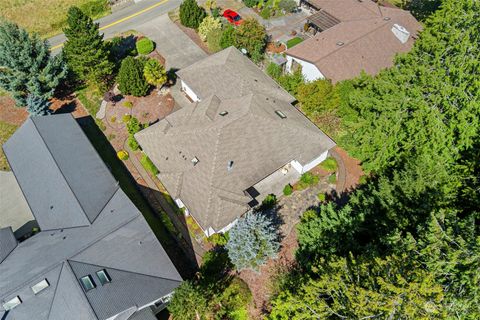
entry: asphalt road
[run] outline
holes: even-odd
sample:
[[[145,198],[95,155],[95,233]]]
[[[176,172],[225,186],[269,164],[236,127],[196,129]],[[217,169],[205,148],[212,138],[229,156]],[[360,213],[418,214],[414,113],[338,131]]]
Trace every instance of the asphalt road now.
[[[142,0],[135,4],[124,8],[96,21],[100,24],[100,31],[104,34],[105,38],[110,38],[120,33],[135,29],[135,27],[169,12],[177,7],[181,4],[182,0]],[[66,39],[64,35],[61,34],[48,39],[53,53],[55,54],[60,52],[63,43]]]

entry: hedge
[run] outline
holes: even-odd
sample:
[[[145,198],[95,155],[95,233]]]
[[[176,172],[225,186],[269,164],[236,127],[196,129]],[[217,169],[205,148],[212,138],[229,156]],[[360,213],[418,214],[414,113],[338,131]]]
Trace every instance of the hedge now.
[[[160,172],[159,171],[150,159],[146,154],[143,154],[141,159],[140,161],[143,167],[148,171],[154,175],[156,175]]]
[[[136,43],[136,48],[138,53],[141,54],[145,55],[151,53],[154,49],[154,45],[153,41],[146,37],[139,39]]]

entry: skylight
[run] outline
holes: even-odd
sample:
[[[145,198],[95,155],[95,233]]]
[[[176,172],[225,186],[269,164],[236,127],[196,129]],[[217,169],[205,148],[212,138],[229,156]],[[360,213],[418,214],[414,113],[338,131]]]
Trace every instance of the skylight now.
[[[111,278],[110,277],[105,269],[103,269],[96,272],[98,278],[99,278],[101,285],[106,285],[104,284],[109,283],[111,282]]]
[[[190,161],[194,164],[192,165],[196,165],[199,161],[200,160],[196,157],[195,157]]]
[[[282,111],[278,110],[275,111],[275,112],[280,118],[284,119],[288,118],[287,117]]]
[[[49,287],[49,281],[48,283],[47,279],[43,279],[43,280],[32,286],[31,288],[35,295],[36,294],[37,294],[45,289]]]
[[[83,287],[85,291],[88,291],[94,289],[96,286],[91,276],[90,275],[86,275],[88,276],[85,276],[80,279]]]
[[[223,111],[218,114],[221,116],[226,116],[228,113],[228,111]]]
[[[3,304],[3,307],[5,310],[6,311],[10,310],[21,304],[22,302],[19,296],[17,296],[12,299],[8,301]]]

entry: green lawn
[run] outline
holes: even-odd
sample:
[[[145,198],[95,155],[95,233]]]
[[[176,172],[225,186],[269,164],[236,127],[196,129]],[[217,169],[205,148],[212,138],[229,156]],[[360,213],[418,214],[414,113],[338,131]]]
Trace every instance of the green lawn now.
[[[39,33],[41,37],[47,38],[55,35],[61,33],[66,24],[66,16],[68,9],[72,6],[78,6],[86,13],[95,19],[106,15],[110,13],[110,9],[107,0],[0,0],[0,16],[16,23],[28,30],[30,32],[35,32]]]
[[[17,126],[1,121],[0,122],[0,146],[4,144],[9,137],[14,133],[17,128]],[[8,164],[2,148],[0,148],[0,170],[5,171],[9,171],[10,169],[9,165]]]
[[[302,42],[303,42],[303,39],[299,37],[296,37],[291,39],[286,42],[287,48],[288,49],[289,49]]]

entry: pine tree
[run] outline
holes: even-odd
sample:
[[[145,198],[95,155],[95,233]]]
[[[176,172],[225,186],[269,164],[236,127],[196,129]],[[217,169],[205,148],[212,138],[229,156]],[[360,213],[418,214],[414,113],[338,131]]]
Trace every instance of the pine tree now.
[[[107,82],[112,74],[114,65],[109,61],[109,51],[103,40],[103,36],[99,32],[99,27],[98,23],[94,23],[91,18],[86,15],[77,7],[74,6],[69,9],[67,19],[67,27],[63,30],[67,39],[64,45],[63,52],[70,69],[83,81],[102,86]]]
[[[184,0],[180,6],[180,20],[183,25],[190,28],[197,29],[202,21],[207,16],[206,12],[204,8],[199,6],[196,0]]]
[[[56,88],[59,84],[66,74],[66,66],[61,56],[51,57],[48,44],[46,41],[40,39],[36,34],[30,35],[23,29],[12,23],[4,21],[0,23],[0,87],[9,92],[16,101],[17,106],[25,106],[29,92],[45,101],[52,97]]]
[[[276,229],[271,220],[264,215],[259,213],[247,213],[244,217],[239,219],[238,221],[229,232],[229,239],[226,247],[228,251],[228,255],[237,270],[248,269],[258,270],[258,268],[266,262],[268,258],[274,257],[280,248],[279,237]]]
[[[26,99],[27,111],[29,112],[30,116],[43,116],[48,115],[52,112],[49,110],[50,102],[44,98],[36,96],[33,94],[29,94]]]
[[[144,63],[138,59],[131,57],[127,57],[122,61],[121,65],[117,79],[119,86],[120,91],[124,94],[138,96],[142,96],[146,95],[150,87],[145,78],[144,73]]]

